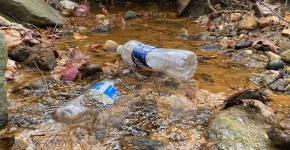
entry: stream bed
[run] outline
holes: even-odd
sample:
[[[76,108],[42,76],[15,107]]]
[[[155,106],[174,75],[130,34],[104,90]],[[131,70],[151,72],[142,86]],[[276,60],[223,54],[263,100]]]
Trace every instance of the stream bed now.
[[[0,149],[86,149],[198,149],[205,143],[203,135],[208,126],[210,117],[219,110],[218,108],[229,94],[232,87],[245,87],[252,90],[259,86],[249,80],[249,77],[263,72],[264,68],[250,68],[243,65],[232,65],[226,68],[220,63],[231,58],[218,51],[201,51],[197,47],[207,42],[199,39],[199,33],[206,32],[187,17],[176,17],[174,7],[169,5],[162,9],[151,3],[139,8],[131,7],[111,10],[110,15],[113,20],[117,20],[130,9],[141,15],[143,11],[152,12],[152,17],[145,20],[142,16],[132,20],[126,20],[126,26],[115,26],[111,28],[109,33],[92,33],[95,23],[94,18],[79,18],[71,17],[67,19],[71,22],[75,22],[81,28],[81,32],[89,38],[83,39],[76,39],[70,36],[52,42],[49,48],[58,51],[66,52],[71,47],[78,47],[88,55],[90,55],[90,63],[98,64],[102,67],[106,67],[106,63],[122,62],[122,57],[115,51],[105,51],[100,48],[91,48],[89,44],[98,44],[102,45],[108,40],[113,40],[122,45],[130,40],[137,40],[149,45],[193,51],[199,59],[197,70],[193,78],[187,81],[178,81],[147,69],[140,69],[136,71],[148,79],[141,81],[131,75],[107,74],[102,76],[86,78],[79,78],[68,84],[59,81],[60,74],[53,74],[49,72],[30,72],[20,67],[14,81],[6,81],[6,87],[8,96],[9,124],[0,133],[1,139]],[[112,105],[104,105],[97,103],[85,104],[94,111],[92,115],[87,114],[85,118],[80,117],[78,123],[66,123],[56,118],[55,111],[64,103],[82,96],[93,85],[104,79],[120,77],[122,82],[118,89],[122,97]],[[288,95],[278,94],[273,96],[275,100],[268,103],[271,108],[282,114],[287,114],[289,104]],[[43,84],[36,90],[27,89],[14,91],[20,89],[37,81],[43,81],[45,75],[47,85]],[[92,10],[92,16],[100,14],[102,10]],[[189,36],[184,36],[182,28],[189,30]]]

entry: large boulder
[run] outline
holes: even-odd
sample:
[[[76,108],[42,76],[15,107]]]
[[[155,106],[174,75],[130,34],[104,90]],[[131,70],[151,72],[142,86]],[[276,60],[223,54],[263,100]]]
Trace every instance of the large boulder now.
[[[218,144],[212,146],[209,150],[219,150],[223,149],[232,150],[252,150],[257,149],[270,150],[274,150],[279,149],[275,147],[267,136],[266,131],[270,128],[270,124],[265,121],[267,120],[255,110],[250,108],[243,105],[239,105],[237,106],[231,107],[224,110],[214,116],[205,135],[205,138],[210,141],[218,142]]]
[[[0,69],[0,128],[4,126],[8,123],[8,116],[7,101],[7,97],[6,90],[4,84],[4,75],[7,62],[7,50],[5,38],[3,34],[1,32],[0,34]]]
[[[0,11],[5,14],[9,16],[12,16],[16,18],[21,21],[35,25],[41,27],[51,26],[55,26],[57,24],[65,24],[66,22],[59,12],[46,3],[45,2],[44,0],[1,0]]]

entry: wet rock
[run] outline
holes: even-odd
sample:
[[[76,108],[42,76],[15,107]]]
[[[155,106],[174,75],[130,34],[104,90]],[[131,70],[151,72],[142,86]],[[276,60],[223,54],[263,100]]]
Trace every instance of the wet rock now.
[[[130,10],[128,11],[127,11],[124,17],[126,20],[133,19],[135,19],[137,16],[135,12]]]
[[[286,118],[282,120],[276,125],[275,125],[268,130],[267,133],[267,134],[269,138],[273,143],[281,148],[285,149],[289,149],[290,145],[290,132],[289,134],[290,128],[290,119],[288,118]]]
[[[6,41],[4,36],[1,32],[0,34],[0,54],[1,52],[0,59],[0,94],[0,128],[4,127],[8,122],[8,117],[7,100],[7,96],[5,87],[4,83],[5,79],[4,74],[7,62],[7,52]]]
[[[53,27],[57,24],[64,24],[66,23],[65,19],[61,16],[59,12],[52,7],[48,5],[45,1],[33,0],[20,0],[22,1],[16,0],[2,0],[1,3],[0,8],[1,12],[5,14],[9,12],[8,16],[13,16],[19,20],[23,22],[29,23],[38,26],[42,27],[53,26]]]
[[[101,26],[92,30],[93,33],[109,33],[110,31],[109,27],[106,25],[105,26]]]
[[[134,148],[135,147],[139,149],[144,149],[157,150],[161,149],[165,147],[165,144],[160,141],[153,139],[142,137],[139,138],[126,138],[126,141],[127,145],[131,144],[132,144]],[[125,146],[127,147],[129,146]]]
[[[252,42],[250,41],[244,41],[246,42],[242,42],[240,43],[235,45],[235,49],[239,49],[246,48],[252,46]]]
[[[213,45],[201,45],[203,46],[199,46],[198,49],[208,51],[214,51],[222,49],[221,48],[221,47]]]
[[[279,79],[273,83],[269,85],[268,84],[269,89],[277,91],[283,91],[288,84],[289,84],[286,80],[282,79]]]
[[[198,36],[199,39],[201,40],[205,40],[211,35],[207,32],[203,33],[200,33]]]
[[[207,140],[219,142],[218,144],[208,148],[212,150],[223,149],[233,149],[237,150],[248,149],[255,149],[272,150],[276,149],[271,143],[271,141],[267,138],[266,133],[266,129],[270,127],[270,126],[261,115],[257,114],[256,110],[242,105],[236,105],[238,106],[231,107],[222,111],[215,115],[211,121],[208,129],[205,134],[205,137]]]
[[[116,50],[119,44],[116,42],[112,40],[107,40],[102,47],[102,50],[108,51],[111,50]]]
[[[269,61],[269,62],[266,67],[266,69],[271,70],[277,70],[285,68],[284,67],[284,62],[281,60],[273,60]]]
[[[270,51],[268,53],[267,51],[267,56],[269,56],[269,59],[272,60],[281,60],[281,56],[278,55]]]
[[[246,15],[239,23],[238,28],[237,26],[238,30],[253,30],[257,28],[257,21],[252,17],[248,15]]]
[[[102,73],[103,71],[101,67],[97,64],[88,64],[90,65],[86,65],[84,68],[80,69],[81,75],[83,77],[87,77],[94,76],[99,73]]]
[[[37,70],[35,63],[36,63],[39,69],[46,71],[50,71],[54,69],[56,65],[56,59],[55,55],[52,50],[48,49],[43,49],[45,50],[41,50],[28,57],[23,63],[28,69]]]
[[[64,0],[60,1],[60,6],[65,9],[70,10],[71,10],[78,7],[79,5],[77,3],[67,0]]]
[[[21,96],[22,97],[40,96],[44,95],[47,91],[47,86],[51,86],[52,84],[53,83],[57,81],[55,79],[51,77],[46,77],[48,78],[38,80],[36,81],[32,81],[31,83],[30,79],[27,84],[25,83],[18,83],[14,88],[13,86],[12,92],[17,94]],[[31,80],[33,80],[32,78]]]
[[[122,121],[120,125],[120,129],[127,135],[144,136],[148,136],[151,132],[153,133],[162,130],[161,127],[162,119],[158,114],[158,110],[156,106],[156,101],[152,99],[141,99],[132,106],[130,108],[131,114]]]
[[[208,41],[212,43],[216,43],[217,42],[217,38],[214,36],[209,36],[207,37],[207,41]]]
[[[281,53],[280,55],[282,60],[288,63],[290,63],[290,49],[288,50],[287,50]]]
[[[250,32],[247,30],[242,30],[238,32],[241,34],[246,34],[246,35]]]
[[[28,46],[26,45],[20,45],[16,47],[11,50],[8,51],[8,56],[12,58],[14,60],[21,62],[25,60],[27,58],[34,53],[34,50]]]
[[[288,84],[284,89],[285,92],[289,92],[290,90],[290,84]]]
[[[261,78],[261,82],[267,84],[269,84],[275,81],[278,77],[278,75],[274,74],[270,74],[266,75]]]
[[[105,20],[106,16],[102,14],[97,14],[95,17],[96,19],[101,20]]]

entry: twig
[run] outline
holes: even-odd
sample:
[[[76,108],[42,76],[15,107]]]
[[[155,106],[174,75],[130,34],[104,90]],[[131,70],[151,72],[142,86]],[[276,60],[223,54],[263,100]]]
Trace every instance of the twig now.
[[[57,22],[52,32],[52,35],[54,33],[58,24],[58,22]]]
[[[162,32],[160,32],[159,37],[159,46],[162,47]]]
[[[266,7],[272,12],[280,19],[281,19],[286,22],[290,25],[290,22],[282,17],[278,14],[272,9],[263,2],[259,0],[257,0],[257,1]]]
[[[214,8],[211,4],[210,0],[207,0],[208,5],[211,10],[215,12],[214,13],[218,14],[225,13],[247,13],[248,14],[256,20],[259,20],[249,12],[245,10],[223,10],[219,11]]]
[[[46,79],[44,75],[41,71],[37,65],[35,61],[33,61],[39,72],[40,72],[44,79],[46,86],[47,93],[49,94],[49,90],[48,85]]]

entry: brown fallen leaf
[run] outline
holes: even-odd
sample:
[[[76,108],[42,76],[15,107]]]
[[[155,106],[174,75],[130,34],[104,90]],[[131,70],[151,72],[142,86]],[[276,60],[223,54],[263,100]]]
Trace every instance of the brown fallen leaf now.
[[[283,29],[281,33],[282,36],[289,36],[290,34],[290,29],[288,27],[287,29]]]
[[[74,36],[72,36],[76,39],[87,39],[88,37],[83,35],[79,33],[74,32]]]
[[[234,47],[236,45],[236,41],[232,40],[230,40],[226,37],[225,36],[222,40],[221,39],[219,44],[224,48]]]

